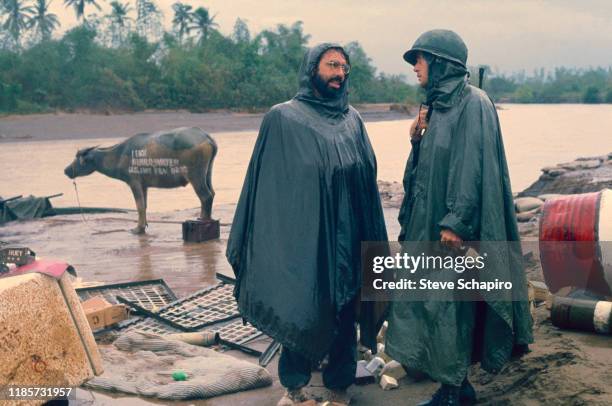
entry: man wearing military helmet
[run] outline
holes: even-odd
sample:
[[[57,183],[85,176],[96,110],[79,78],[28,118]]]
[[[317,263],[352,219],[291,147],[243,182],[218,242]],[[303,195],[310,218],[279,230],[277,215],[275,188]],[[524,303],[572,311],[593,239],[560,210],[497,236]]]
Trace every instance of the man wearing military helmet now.
[[[398,218],[401,225],[399,241],[440,241],[457,248],[475,241],[481,247],[492,242],[516,242],[520,240],[513,207],[513,201],[500,127],[495,107],[485,92],[469,84],[467,64],[468,51],[464,42],[455,32],[447,30],[433,30],[422,34],[403,58],[413,66],[420,85],[426,92],[426,102],[410,131],[412,147],[404,175],[405,195]],[[471,363],[480,362],[482,368],[492,373],[498,372],[514,351],[524,350],[532,340],[532,322],[526,297],[526,279],[522,265],[519,243],[504,243],[508,247],[492,260],[506,265],[479,274],[484,279],[494,276],[513,281],[513,291],[495,299],[483,293],[480,301],[400,301],[391,303],[385,350],[391,357],[409,367],[422,371],[442,384],[434,396],[421,405],[455,405],[476,403],[476,393],[466,377]]]

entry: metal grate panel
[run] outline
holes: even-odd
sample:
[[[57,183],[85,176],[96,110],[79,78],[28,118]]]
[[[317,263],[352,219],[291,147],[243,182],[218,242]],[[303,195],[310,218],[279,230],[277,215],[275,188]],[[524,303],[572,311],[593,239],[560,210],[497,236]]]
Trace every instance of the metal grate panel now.
[[[245,326],[240,318],[218,328],[212,326],[210,330],[219,333],[220,337],[226,341],[230,341],[239,344],[243,344],[263,334],[248,322]]]
[[[202,329],[207,326],[239,317],[239,313],[235,299],[233,296],[233,285],[221,283],[199,291],[183,299],[177,301],[159,310],[158,315],[179,325],[187,329]]]
[[[263,334],[249,323],[243,325],[242,320],[238,319],[228,322],[210,326],[200,331],[216,332],[219,333],[220,337],[227,341],[233,342],[237,344],[243,344]],[[135,330],[162,335],[175,333],[179,333],[182,331],[167,325],[160,321],[149,318],[145,318],[129,322],[119,326],[119,330],[130,331],[135,331]]]
[[[176,301],[177,297],[162,279],[151,280],[104,285],[81,288],[77,288],[76,291],[82,301],[83,301],[95,296],[103,296],[110,304],[119,304],[115,296],[121,296],[134,303],[148,310],[156,311]]]
[[[243,325],[233,293],[234,285],[220,282],[167,305],[157,311],[156,314],[190,331],[207,331],[219,333],[222,339],[239,344],[244,343],[262,334],[255,327],[249,324]],[[118,328],[125,331],[138,330],[158,334],[165,334],[181,332],[178,328],[166,324],[162,321],[151,318],[142,318],[121,323]]]

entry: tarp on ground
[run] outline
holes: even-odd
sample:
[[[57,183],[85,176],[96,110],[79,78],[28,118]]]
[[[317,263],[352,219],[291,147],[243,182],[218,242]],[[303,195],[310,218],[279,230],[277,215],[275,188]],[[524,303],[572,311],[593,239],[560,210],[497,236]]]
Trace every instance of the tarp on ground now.
[[[66,207],[54,208],[51,203],[50,197],[37,197],[30,195],[30,196],[13,200],[8,199],[4,202],[0,196],[0,225],[4,224],[10,221],[21,220],[27,220],[57,215],[63,215],[93,213],[107,213],[114,212],[123,213],[127,210],[112,208],[84,207]]]
[[[17,218],[16,214],[8,207],[8,202],[3,201],[2,197],[0,197],[0,225],[10,221],[16,220]]]
[[[36,197],[31,195],[29,196],[7,202],[6,205],[11,212],[16,216],[15,220],[26,220],[53,215],[54,214],[50,199],[46,197]]]

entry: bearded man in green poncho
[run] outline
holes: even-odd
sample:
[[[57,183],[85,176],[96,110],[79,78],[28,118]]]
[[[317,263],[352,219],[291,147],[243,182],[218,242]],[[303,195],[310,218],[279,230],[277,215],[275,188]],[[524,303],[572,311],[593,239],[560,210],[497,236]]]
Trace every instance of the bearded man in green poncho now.
[[[377,318],[376,303],[359,301],[361,283],[360,253],[362,241],[385,241],[387,237],[376,179],[376,162],[362,118],[348,103],[350,60],[343,48],[336,44],[324,43],[306,51],[299,74],[299,90],[292,100],[275,106],[265,115],[251,159],[232,225],[226,255],[236,275],[235,295],[242,317],[283,345],[278,368],[280,382],[288,391],[278,404],[285,406],[299,403],[308,399],[302,389],[310,380],[312,366],[328,356],[328,363],[322,374],[325,387],[331,390],[327,400],[349,402],[347,388],[354,382],[356,370],[356,320],[360,321],[361,341],[375,351],[376,334],[382,323],[382,314]]]
[[[432,30],[421,35],[403,58],[414,67],[419,83],[426,91],[426,108],[421,111],[411,130],[412,148],[404,176],[405,195],[398,218],[401,225],[400,241],[440,241],[450,245],[460,246],[471,240],[495,250],[495,269],[480,273],[482,279],[491,278],[513,281],[513,292],[495,296],[482,291],[482,301],[396,301],[391,304],[385,349],[388,355],[405,365],[423,372],[442,385],[431,399],[420,405],[455,405],[476,403],[476,393],[466,377],[471,363],[480,362],[482,368],[492,373],[498,372],[516,350],[524,351],[532,340],[532,321],[527,301],[526,284],[510,182],[498,118],[494,105],[485,92],[468,84],[467,47],[457,34],[448,30]]]

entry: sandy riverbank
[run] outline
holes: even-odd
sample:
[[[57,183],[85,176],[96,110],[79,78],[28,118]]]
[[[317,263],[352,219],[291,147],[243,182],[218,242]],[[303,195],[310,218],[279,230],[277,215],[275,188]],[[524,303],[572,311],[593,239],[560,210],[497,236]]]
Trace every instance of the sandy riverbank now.
[[[121,115],[110,115],[77,113],[73,114],[61,113],[55,114],[15,115],[0,117],[0,143],[7,142],[46,141],[73,139],[115,138],[128,137],[135,134],[179,127],[199,127],[210,133],[248,131],[253,131],[259,129],[264,113],[213,112],[203,113],[192,113],[184,111],[148,111]],[[357,106],[364,120],[368,122],[399,120],[410,118],[409,114],[390,110],[391,104],[377,104]]]

